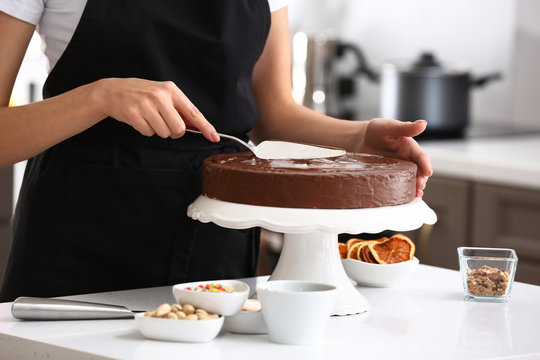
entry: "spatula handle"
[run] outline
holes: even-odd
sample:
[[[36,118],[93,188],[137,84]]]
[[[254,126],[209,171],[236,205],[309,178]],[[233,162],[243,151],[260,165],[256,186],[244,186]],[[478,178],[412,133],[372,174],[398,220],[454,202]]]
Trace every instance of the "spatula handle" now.
[[[73,320],[96,319],[109,319],[132,318],[135,314],[124,306],[69,300],[28,297],[19,297],[13,302],[11,310],[14,318],[25,320]]]

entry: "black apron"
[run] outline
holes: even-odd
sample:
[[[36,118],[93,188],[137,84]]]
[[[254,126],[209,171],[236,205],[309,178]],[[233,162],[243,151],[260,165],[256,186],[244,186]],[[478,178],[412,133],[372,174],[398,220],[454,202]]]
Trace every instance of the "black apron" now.
[[[186,217],[187,206],[201,194],[201,162],[205,157],[219,153],[246,150],[225,140],[217,144],[210,143],[201,136],[188,134],[180,139],[162,139],[157,136],[145,137],[126,124],[108,118],[82,133],[56,145],[28,161],[14,218],[12,248],[0,294],[0,301],[10,301],[19,296],[56,296],[167,285],[189,281],[255,276],[259,249],[258,229],[232,230],[198,222]],[[50,74],[44,86],[44,98],[57,95],[81,85],[106,77],[135,77],[160,81],[173,81],[201,111],[218,131],[244,137],[257,120],[257,110],[251,86],[253,68],[263,49],[270,26],[270,14],[267,0],[114,0],[89,0],[69,45]]]

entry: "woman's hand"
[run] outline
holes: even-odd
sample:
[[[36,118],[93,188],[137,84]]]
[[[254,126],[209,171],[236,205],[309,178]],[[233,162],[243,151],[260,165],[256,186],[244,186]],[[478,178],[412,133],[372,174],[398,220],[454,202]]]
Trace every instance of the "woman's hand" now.
[[[417,196],[422,197],[427,180],[433,173],[429,156],[412,137],[418,135],[424,131],[427,125],[426,120],[418,120],[414,122],[402,122],[397,120],[376,118],[367,122],[358,150],[360,152],[383,155],[408,160],[416,163],[418,167],[417,178]]]
[[[82,132],[109,116],[128,124],[145,136],[157,135],[163,137],[177,138],[183,135],[187,126],[199,129],[208,140],[216,142],[220,140],[214,128],[180,90],[177,86],[170,82],[160,82],[137,79],[105,79],[90,83],[45,100],[25,105],[8,107],[10,95],[23,58],[35,29],[34,25],[15,18],[0,11],[0,34],[10,34],[10,36],[0,36],[0,114],[0,168],[34,156],[70,137]]]
[[[215,129],[198,109],[174,83],[169,81],[161,82],[132,78],[125,79],[117,78],[102,79],[96,83],[98,96],[102,105],[103,117],[109,116],[119,121],[126,123],[145,136],[152,136],[156,133],[159,137],[176,139],[184,135],[186,127],[191,127],[200,130],[208,140],[215,142],[219,141],[219,136]]]

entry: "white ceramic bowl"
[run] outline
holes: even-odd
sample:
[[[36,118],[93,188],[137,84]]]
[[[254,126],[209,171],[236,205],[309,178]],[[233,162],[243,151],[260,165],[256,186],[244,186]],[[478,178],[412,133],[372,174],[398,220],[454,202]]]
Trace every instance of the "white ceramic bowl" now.
[[[257,312],[241,311],[234,315],[225,317],[224,324],[225,329],[230,332],[242,334],[266,334],[268,331],[261,311]]]
[[[418,259],[414,256],[413,260],[392,264],[374,264],[352,259],[342,259],[343,266],[349,278],[357,282],[358,285],[362,285],[376,287],[390,287],[397,286],[408,278],[416,268],[419,263]]]
[[[145,317],[143,312],[135,315],[136,324],[139,330],[145,337],[157,340],[188,342],[206,342],[210,341],[216,337],[222,328],[224,321],[223,315],[216,319],[206,320],[178,320],[159,318]]]
[[[269,333],[269,337],[272,342],[287,344],[312,344],[318,342],[322,337],[334,306],[337,291],[334,285],[306,281],[284,280],[274,280],[258,285],[257,292],[263,309],[262,313]]]
[[[249,294],[249,286],[244,282],[236,280],[214,280],[209,281],[185,283],[174,285],[172,291],[177,303],[182,304],[191,304],[198,308],[202,308],[208,312],[226,316],[236,314],[242,307]],[[203,292],[191,290],[185,288],[201,285],[212,284],[217,284],[234,289],[234,292],[229,293],[221,292]]]

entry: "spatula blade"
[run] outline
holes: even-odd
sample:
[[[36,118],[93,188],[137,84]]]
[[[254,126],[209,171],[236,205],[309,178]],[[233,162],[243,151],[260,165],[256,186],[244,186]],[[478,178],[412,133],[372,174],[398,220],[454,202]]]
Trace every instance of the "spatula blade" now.
[[[266,140],[257,145],[256,150],[256,156],[263,159],[304,159],[325,158],[329,158],[341,156],[347,152],[344,149],[320,146],[282,141]]]

